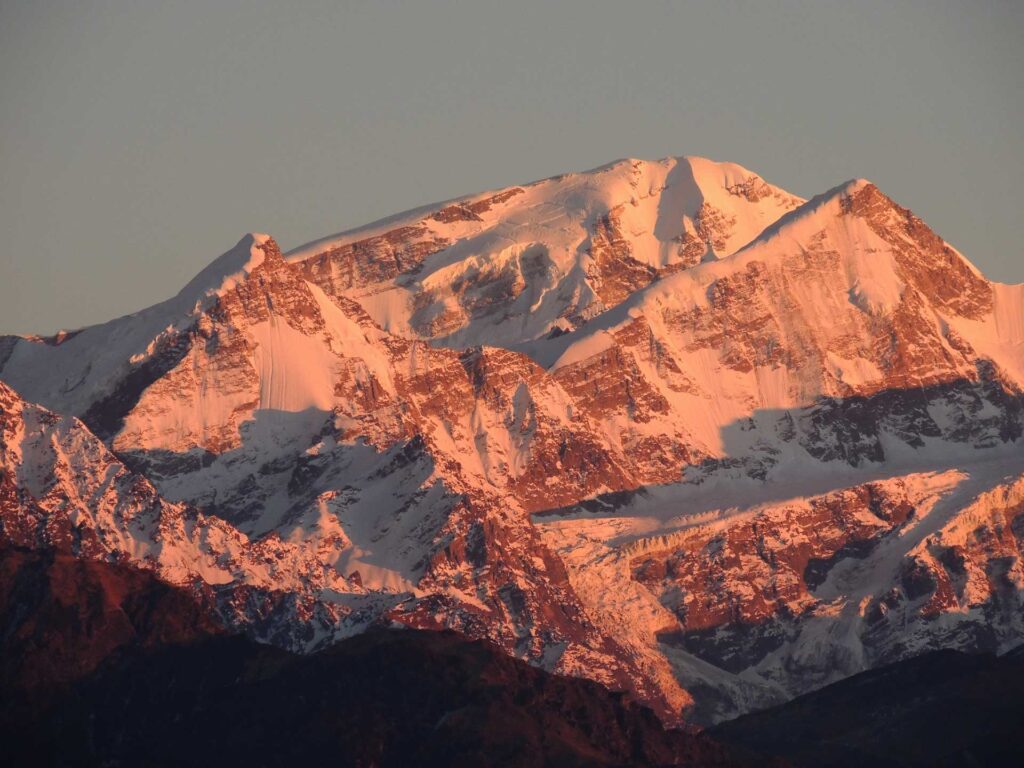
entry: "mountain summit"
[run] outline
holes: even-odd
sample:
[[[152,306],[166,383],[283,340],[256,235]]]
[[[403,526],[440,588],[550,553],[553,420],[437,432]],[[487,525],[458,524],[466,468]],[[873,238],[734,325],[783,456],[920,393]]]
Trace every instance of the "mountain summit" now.
[[[0,542],[129,565],[196,593],[215,622],[292,650],[313,651],[378,624],[453,630],[547,669],[626,689],[669,721],[708,723],[797,695],[860,671],[936,648],[1001,651],[1017,643],[1022,631],[1024,287],[992,283],[917,217],[862,179],[804,201],[737,165],[684,156],[655,162],[633,160],[421,208],[284,253],[267,235],[248,235],[169,300],[141,312],[53,338],[0,337]]]

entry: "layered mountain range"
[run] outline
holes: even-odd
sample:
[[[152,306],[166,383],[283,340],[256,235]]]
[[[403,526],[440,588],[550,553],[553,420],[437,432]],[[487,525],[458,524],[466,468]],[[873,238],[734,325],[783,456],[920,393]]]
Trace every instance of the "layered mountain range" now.
[[[654,708],[665,723],[709,724],[797,696],[853,674],[939,648],[1003,653],[1024,637],[1024,454],[1024,286],[992,283],[922,221],[864,180],[850,181],[805,202],[735,164],[681,157],[655,162],[634,160],[430,206],[282,253],[272,237],[249,234],[168,301],[107,323],[49,337],[0,337],[0,543],[143,570],[193,595],[208,622],[304,654],[377,626],[445,630],[491,643],[538,668],[600,682]]]

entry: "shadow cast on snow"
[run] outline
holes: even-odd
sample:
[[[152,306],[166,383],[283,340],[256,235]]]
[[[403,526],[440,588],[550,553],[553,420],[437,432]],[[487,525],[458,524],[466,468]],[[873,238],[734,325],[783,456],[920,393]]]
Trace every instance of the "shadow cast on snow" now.
[[[337,566],[345,571],[366,569],[397,573],[407,580],[415,580],[426,564],[409,558],[422,557],[422,543],[433,541],[459,497],[451,493],[440,480],[433,480],[434,461],[421,438],[400,441],[382,450],[363,439],[343,440],[331,412],[315,408],[296,412],[262,409],[239,427],[240,444],[220,453],[198,448],[187,451],[149,450],[122,451],[119,456],[129,467],[147,477],[168,500],[189,502],[205,513],[225,519],[255,541],[273,535],[288,539],[312,539],[339,528],[349,544]]]

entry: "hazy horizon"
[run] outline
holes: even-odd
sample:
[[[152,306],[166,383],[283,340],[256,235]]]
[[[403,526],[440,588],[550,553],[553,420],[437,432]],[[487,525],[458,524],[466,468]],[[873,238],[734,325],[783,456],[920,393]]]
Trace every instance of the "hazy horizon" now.
[[[1024,167],[1023,6],[1006,2],[877,4],[801,3],[645,4],[631,7],[594,3],[492,5],[475,3],[277,5],[270,2],[45,4],[0,0],[0,238],[0,333],[50,333],[112,319],[168,298],[248,231],[268,232],[286,249],[428,203],[603,165],[622,157],[658,158],[686,154],[739,163],[793,193],[808,198],[852,177],[867,177],[900,204],[909,207],[992,279],[1024,282],[1024,262],[1016,235]]]

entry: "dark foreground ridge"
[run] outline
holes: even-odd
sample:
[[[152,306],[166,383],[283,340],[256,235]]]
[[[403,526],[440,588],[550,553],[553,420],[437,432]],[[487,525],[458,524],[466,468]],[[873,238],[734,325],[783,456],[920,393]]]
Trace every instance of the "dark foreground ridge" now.
[[[552,675],[510,657],[485,642],[466,640],[452,633],[378,629],[302,657],[219,630],[192,596],[140,570],[53,553],[0,548],[0,735],[5,765],[128,766],[242,765],[423,766],[781,765],[810,766],[962,766],[1023,764],[1024,648],[1001,657],[938,651],[849,678],[775,708],[742,717],[700,734],[662,728],[654,713],[591,681]],[[757,755],[782,755],[772,762]]]
[[[187,765],[476,766],[691,765],[726,766],[755,764],[701,735],[663,728],[653,713],[590,681],[553,675],[514,659],[483,642],[470,642],[445,632],[375,630],[305,657],[199,626],[188,632],[180,624],[195,620],[185,596],[143,572],[54,554],[7,550],[0,553],[4,574],[0,599],[0,697],[0,736],[6,765],[183,766]],[[43,653],[54,660],[48,667],[38,663]],[[26,667],[47,672],[25,677]]]
[[[1024,765],[1024,648],[1020,647],[1001,657],[942,650],[856,675],[763,712],[753,713],[710,729],[709,734],[721,741],[782,756],[797,766],[824,768],[938,766],[959,767]]]

